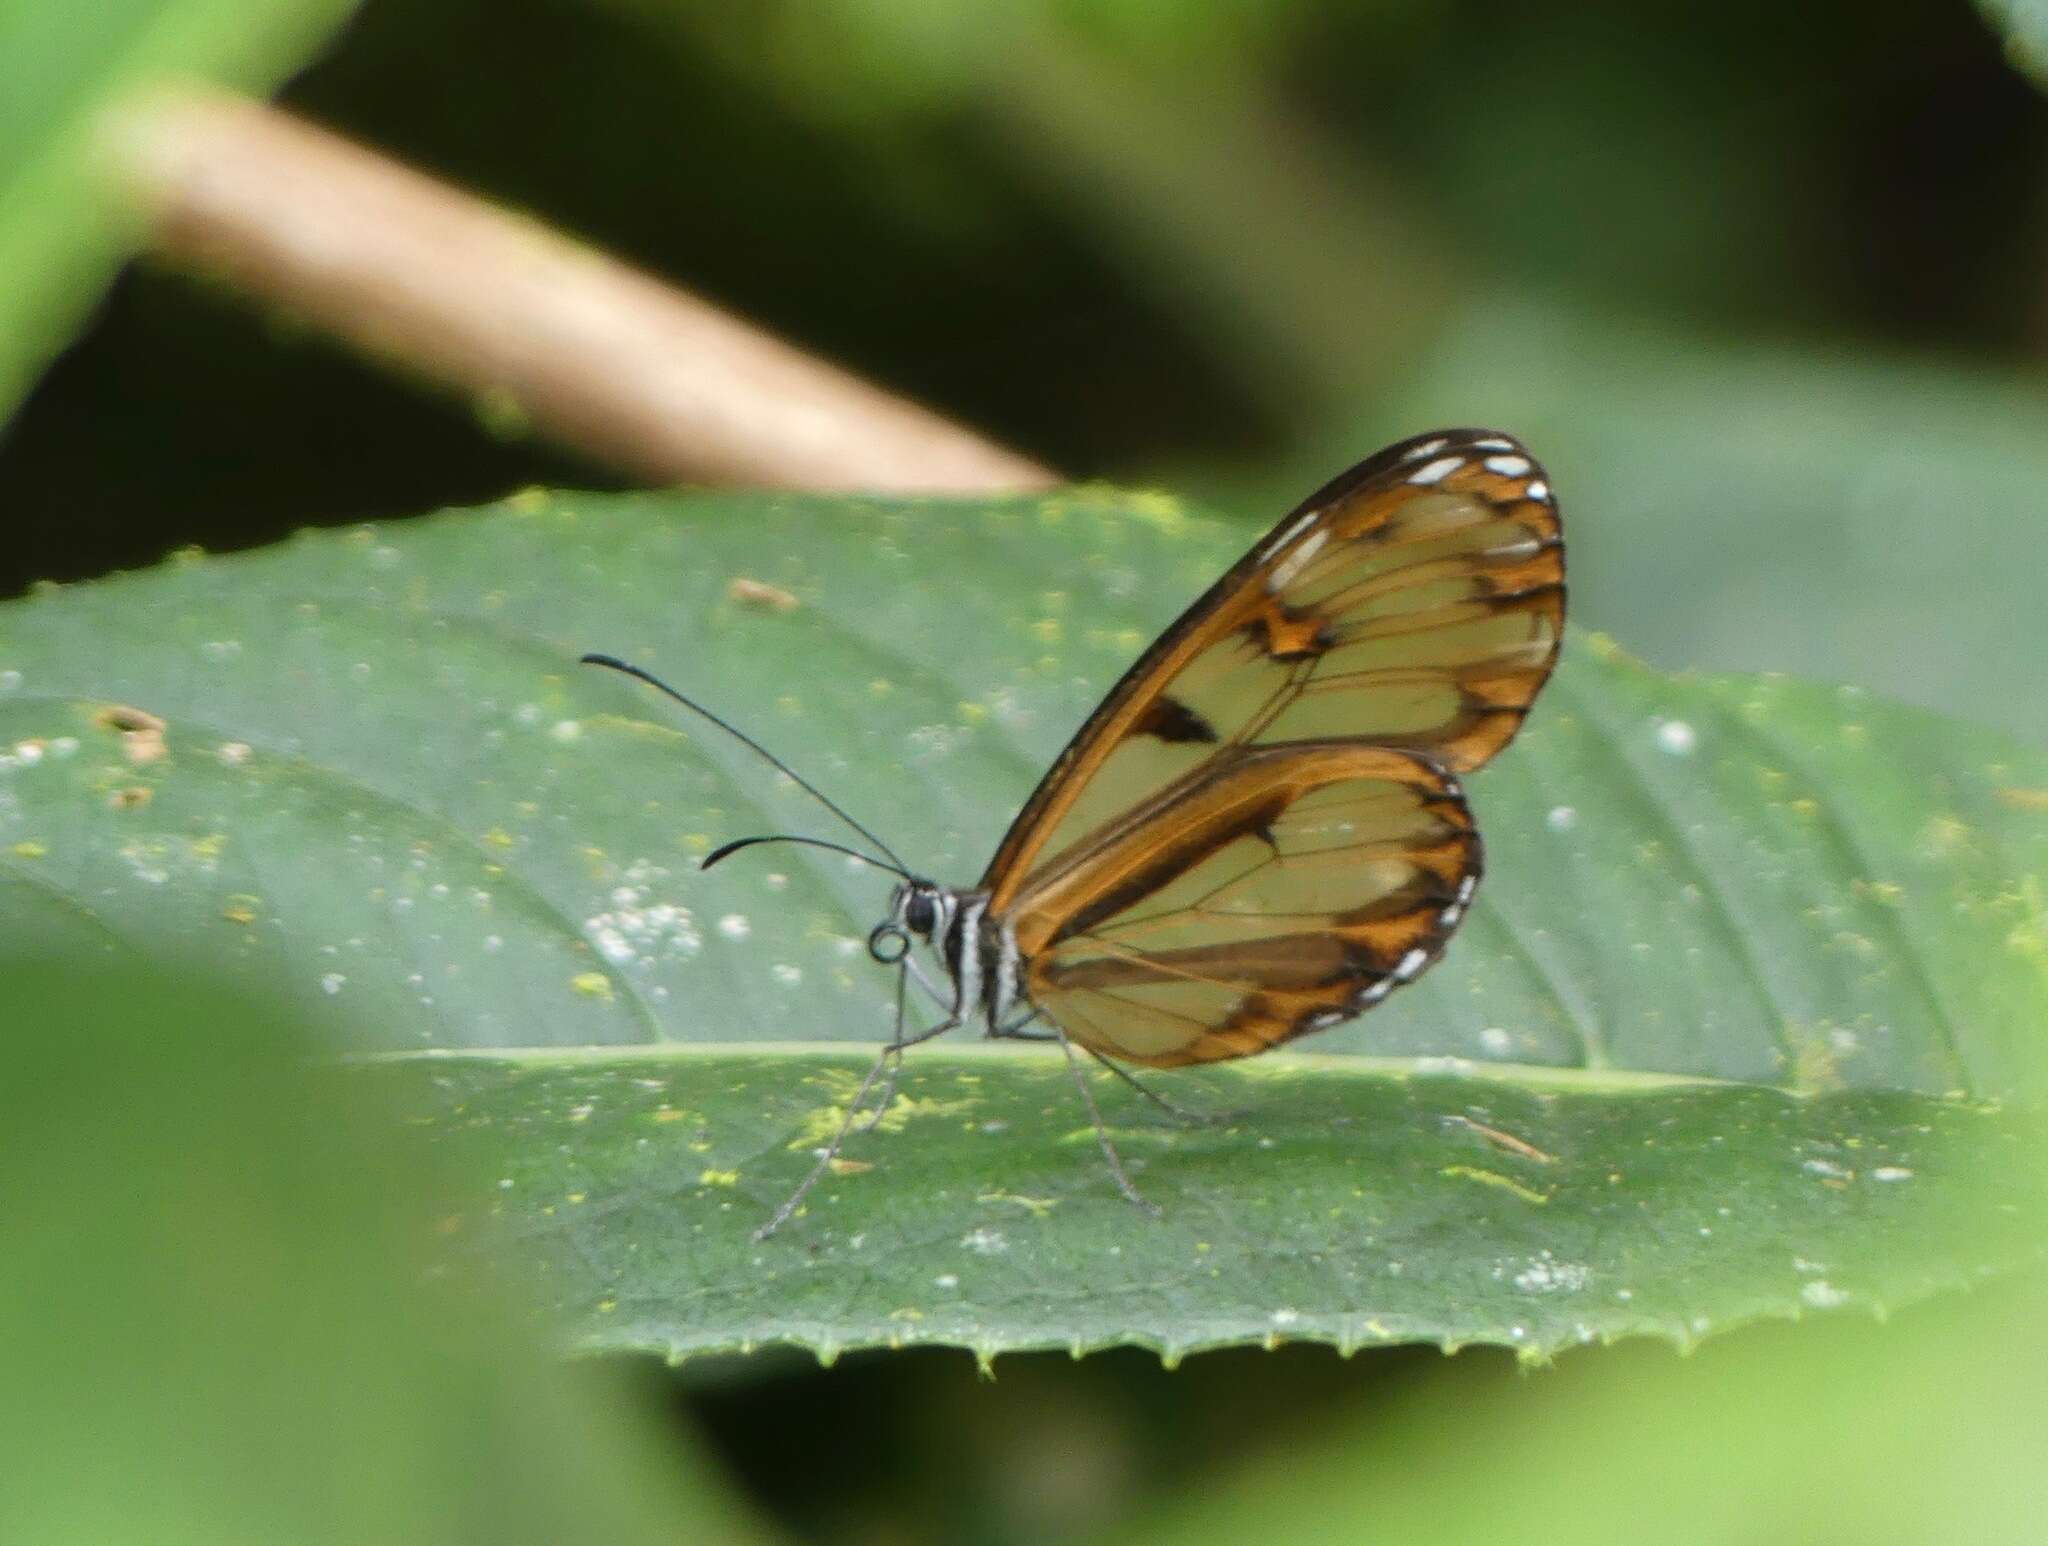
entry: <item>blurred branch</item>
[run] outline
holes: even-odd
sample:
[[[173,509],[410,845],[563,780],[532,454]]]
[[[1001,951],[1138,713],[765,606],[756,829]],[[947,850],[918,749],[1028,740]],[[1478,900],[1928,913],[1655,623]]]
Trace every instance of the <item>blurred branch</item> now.
[[[1050,470],[801,352],[700,301],[546,229],[257,102],[210,94],[154,97],[123,112],[108,138],[117,173],[145,203],[156,244],[172,260],[222,274],[240,288],[429,377],[513,406],[545,433],[650,479],[842,490],[973,491],[1041,487],[1055,480]]]

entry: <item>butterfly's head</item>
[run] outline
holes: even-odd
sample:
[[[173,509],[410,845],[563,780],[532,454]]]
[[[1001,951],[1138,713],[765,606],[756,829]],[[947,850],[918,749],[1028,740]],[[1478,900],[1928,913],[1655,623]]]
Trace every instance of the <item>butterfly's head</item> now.
[[[897,886],[892,896],[888,918],[871,932],[868,945],[871,956],[877,961],[890,964],[900,960],[910,947],[912,935],[929,942],[945,911],[943,889],[934,883],[912,878]]]

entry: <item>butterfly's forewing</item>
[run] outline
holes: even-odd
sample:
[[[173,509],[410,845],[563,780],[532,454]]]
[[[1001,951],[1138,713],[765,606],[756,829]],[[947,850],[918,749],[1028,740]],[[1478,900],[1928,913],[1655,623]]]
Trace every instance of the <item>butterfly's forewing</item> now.
[[[1451,773],[1481,766],[1507,743],[1553,665],[1563,630],[1563,557],[1557,514],[1544,472],[1515,440],[1492,431],[1453,429],[1397,443],[1330,483],[1288,516],[1159,638],[1082,727],[1017,818],[982,880],[993,913],[1012,922],[1035,1003],[1084,1043],[1139,1062],[1172,1063],[1241,1055],[1356,1012],[1427,963],[1455,925],[1478,874],[1480,852]],[[1272,840],[1205,813],[1214,801],[1271,802],[1287,794]],[[1357,818],[1342,842],[1316,835],[1328,801],[1349,804]],[[1141,895],[1119,865],[1141,853],[1161,881]],[[1150,929],[1142,963],[1125,928]],[[1222,910],[1203,897],[1218,882],[1234,901]],[[1337,754],[1366,758],[1335,775]]]
[[[1296,1034],[1341,1020],[1413,977],[1437,955],[1467,903],[1481,867],[1479,839],[1453,776],[1412,754],[1348,741],[1229,750],[1171,788],[1154,806],[1027,898],[1013,920],[1030,999],[1078,1041],[1125,1060],[1160,1066],[1249,1055]]]
[[[1313,494],[1172,625],[1113,689],[1055,763],[1004,839],[983,880],[999,913],[1040,872],[1224,747],[1339,736],[1421,751],[1455,772],[1480,767],[1507,743],[1554,662],[1563,629],[1563,556],[1557,513],[1544,471],[1518,442],[1494,431],[1452,430],[1416,437],[1382,451]]]

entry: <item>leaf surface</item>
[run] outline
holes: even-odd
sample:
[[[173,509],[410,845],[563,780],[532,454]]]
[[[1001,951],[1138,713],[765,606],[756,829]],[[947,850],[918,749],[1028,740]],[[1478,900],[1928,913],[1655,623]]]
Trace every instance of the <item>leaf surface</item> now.
[[[1650,1334],[1682,1343],[1760,1318],[1847,1307],[1880,1313],[2027,1259],[2002,1223],[2011,1207],[2038,1203],[2037,1125],[1972,1103],[1869,1091],[1800,1098],[1772,1089],[1628,1076],[1462,1068],[1420,1061],[1282,1056],[1207,1071],[1175,1088],[1221,1118],[1193,1129],[1166,1125],[1104,1073],[1096,1091],[1123,1157],[1163,1218],[1146,1218],[1116,1193],[1058,1054],[942,1052],[919,1060],[877,1131],[855,1139],[794,1220],[764,1242],[751,1233],[812,1166],[811,1149],[835,1130],[867,1061],[842,1052],[652,1049],[634,1054],[417,1057],[377,1067],[482,1182],[460,1224],[495,1252],[511,1241],[583,1346],[684,1355],[786,1342],[819,1350],[940,1344],[995,1352],[1140,1343],[1173,1358],[1202,1348],[1262,1341],[1500,1343],[1537,1357],[1580,1342]]]

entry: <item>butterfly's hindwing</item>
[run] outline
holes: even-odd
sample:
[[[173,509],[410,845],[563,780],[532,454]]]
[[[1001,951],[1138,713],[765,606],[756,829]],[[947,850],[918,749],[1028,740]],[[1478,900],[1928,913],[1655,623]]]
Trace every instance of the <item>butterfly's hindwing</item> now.
[[[1480,842],[1454,777],[1414,754],[1352,743],[1327,742],[1231,751],[1168,792],[1150,809],[1040,888],[1012,922],[1032,1001],[1078,1041],[1120,1059],[1158,1066],[1242,1056],[1356,1013],[1416,974],[1435,956],[1469,903],[1480,872]]]

